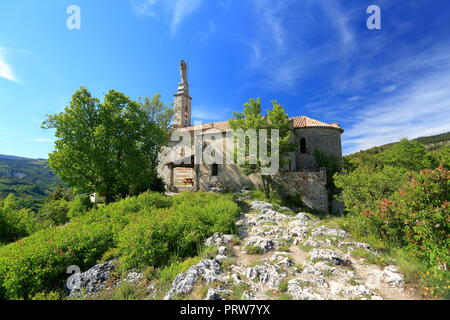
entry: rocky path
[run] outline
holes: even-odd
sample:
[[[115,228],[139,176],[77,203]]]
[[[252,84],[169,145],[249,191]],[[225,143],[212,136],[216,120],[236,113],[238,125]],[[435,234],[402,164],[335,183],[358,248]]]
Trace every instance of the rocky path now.
[[[255,200],[251,205],[251,210],[237,221],[240,232],[241,244],[232,243],[232,235],[215,235],[206,241],[206,245],[218,247],[218,255],[213,259],[206,259],[178,276],[164,299],[188,295],[198,283],[210,287],[205,299],[224,299],[231,298],[254,299],[294,299],[298,300],[337,299],[420,299],[413,293],[404,289],[403,277],[395,266],[391,265],[381,268],[353,255],[353,250],[364,250],[374,257],[378,255],[368,244],[352,241],[344,230],[328,228],[317,219],[304,213],[292,214],[277,212],[272,204]]]

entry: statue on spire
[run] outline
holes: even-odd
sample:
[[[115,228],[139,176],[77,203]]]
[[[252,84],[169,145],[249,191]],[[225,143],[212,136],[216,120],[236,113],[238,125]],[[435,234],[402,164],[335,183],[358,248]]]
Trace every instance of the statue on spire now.
[[[181,81],[182,83],[186,83],[187,81],[187,65],[184,60],[181,60],[180,65],[180,71]]]
[[[189,96],[189,87],[187,79],[187,65],[185,61],[181,59],[180,64],[180,73],[181,81],[178,85],[178,94],[183,94],[187,96]]]

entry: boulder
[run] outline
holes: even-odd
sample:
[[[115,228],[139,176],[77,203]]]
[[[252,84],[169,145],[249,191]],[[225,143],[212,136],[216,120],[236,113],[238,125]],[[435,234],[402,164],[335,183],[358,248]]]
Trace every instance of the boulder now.
[[[253,201],[251,204],[251,209],[260,211],[264,209],[273,209],[273,204],[267,202],[261,201]]]
[[[222,235],[218,233],[215,233],[214,235],[206,239],[204,244],[206,247],[211,246],[217,246],[215,247],[223,246],[230,242],[234,237],[234,235]]]
[[[320,226],[322,227],[317,228],[312,232],[312,236],[328,236],[343,237],[347,237],[348,235],[349,234],[345,231],[340,229],[329,229],[324,226]]]
[[[79,274],[80,285],[78,288],[72,286],[68,289],[70,292],[69,296],[73,296],[84,292],[85,295],[92,294],[105,289],[105,283],[109,278],[110,273],[115,269],[114,263],[111,261],[105,263],[96,265],[85,272]],[[74,275],[70,278],[74,280]]]
[[[309,255],[311,260],[316,259],[328,261],[335,265],[349,266],[351,265],[351,261],[344,257],[342,255],[335,251],[330,249],[315,249],[311,250],[310,255]]]
[[[251,237],[246,239],[244,249],[249,246],[255,246],[260,248],[262,253],[266,253],[267,252],[275,249],[275,243],[273,240],[266,238],[255,236],[256,237]]]
[[[222,273],[221,267],[219,262],[215,259],[204,259],[197,264],[191,267],[186,271],[178,275],[173,282],[170,289],[164,298],[164,300],[169,300],[173,297],[179,295],[184,295],[192,291],[192,289],[197,280],[202,279],[204,280],[206,284],[211,283],[219,279]]]

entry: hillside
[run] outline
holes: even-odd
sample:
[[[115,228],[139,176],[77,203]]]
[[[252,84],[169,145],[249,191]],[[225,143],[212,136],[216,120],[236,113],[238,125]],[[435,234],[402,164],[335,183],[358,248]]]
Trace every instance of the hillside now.
[[[31,199],[28,202],[33,202],[33,200],[39,200],[47,196],[56,186],[59,182],[58,177],[52,172],[48,166],[48,161],[41,159],[31,159],[19,157],[3,155],[0,155],[0,198],[4,198],[10,194],[12,194],[23,199],[22,201],[27,203],[26,199]]]
[[[426,146],[428,150],[432,151],[440,148],[450,143],[450,132],[429,136],[421,137],[411,140],[416,141]],[[373,147],[369,149],[360,151],[352,154],[347,155],[346,157],[351,157],[355,155],[366,154],[377,154],[392,147],[399,142],[394,142],[379,146]]]

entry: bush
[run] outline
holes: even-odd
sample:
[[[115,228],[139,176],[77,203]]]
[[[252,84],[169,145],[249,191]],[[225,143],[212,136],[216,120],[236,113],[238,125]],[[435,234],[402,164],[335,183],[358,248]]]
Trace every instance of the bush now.
[[[165,265],[175,257],[182,258],[195,255],[203,243],[204,239],[216,232],[227,233],[234,231],[234,221],[239,213],[238,207],[228,196],[202,193],[195,194],[182,194],[173,198],[174,204],[173,208],[162,210],[153,210],[132,223],[119,234],[118,248],[122,254],[121,262],[122,268],[128,269],[150,265],[157,267]]]
[[[61,225],[66,223],[70,220],[68,215],[71,205],[69,201],[62,199],[58,200],[54,200],[45,202],[39,212],[39,218],[44,221],[47,221],[49,225]]]
[[[74,199],[70,204],[70,208],[67,215],[71,219],[75,219],[73,218],[79,217],[87,213],[93,206],[93,204],[88,196],[79,196]]]
[[[27,299],[49,288],[60,288],[63,284],[62,280],[67,277],[66,272],[68,266],[77,265],[82,269],[92,266],[111,245],[113,241],[109,226],[101,223],[87,225],[76,223],[61,227],[55,227],[40,231],[19,241],[0,248],[0,298],[17,299],[23,298]]]
[[[386,199],[380,201],[377,209],[365,212],[365,214],[376,228],[381,236],[402,246],[407,246],[412,253],[426,261],[430,266],[441,265],[447,268],[450,264],[450,240],[448,236],[450,232],[450,171],[445,169],[442,166],[434,170],[424,170],[417,174],[398,192],[393,195],[390,200]]]
[[[171,206],[172,201],[159,194],[146,193],[138,197],[126,199],[120,202],[109,205],[97,210],[92,210],[86,214],[73,220],[71,224],[58,227],[53,227],[39,231],[32,235],[14,243],[0,247],[0,298],[15,299],[30,298],[44,291],[62,287],[67,276],[66,271],[70,265],[77,265],[82,270],[92,267],[105,252],[116,246],[118,233],[123,230],[125,226],[145,212],[149,212],[154,208]]]
[[[372,172],[368,169],[364,167],[360,167],[348,174],[338,174],[334,177],[336,186],[342,190],[342,199],[348,212],[359,214],[365,210],[374,208],[377,200],[391,196],[395,192],[408,180],[408,174],[404,169],[388,166],[386,166],[378,171]]]
[[[0,243],[7,243],[15,241],[36,231],[37,227],[37,223],[36,214],[32,211],[28,209],[19,209],[17,204],[16,199],[13,195],[9,195],[6,199],[0,202]]]

